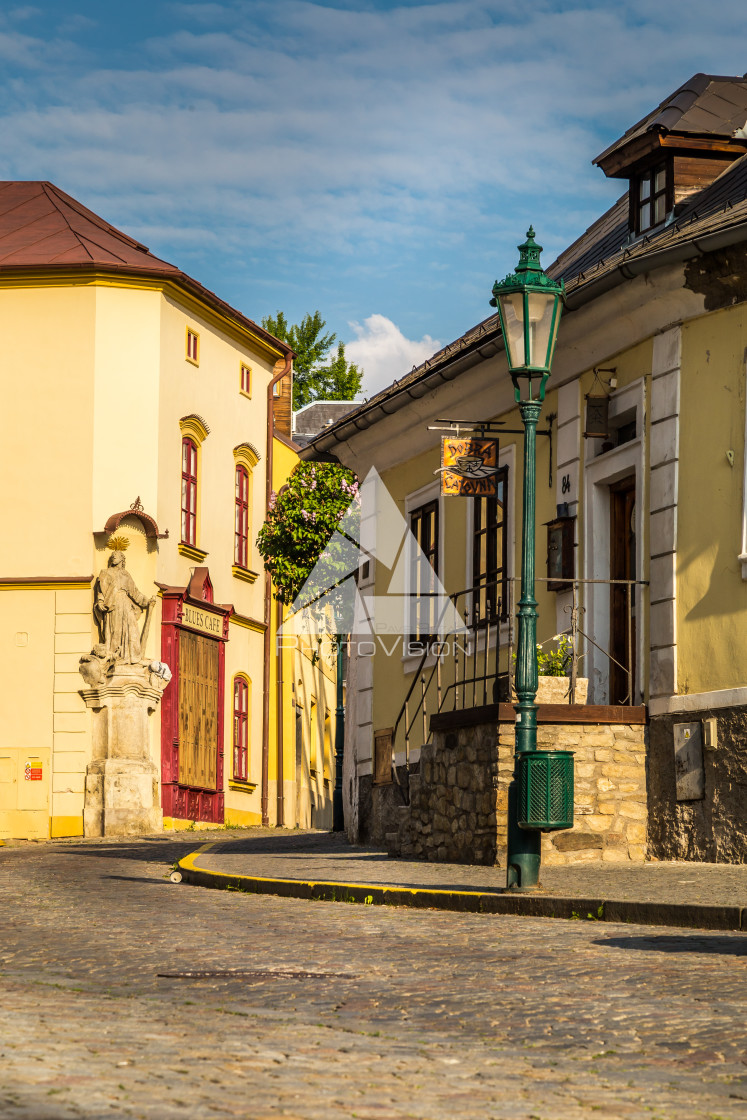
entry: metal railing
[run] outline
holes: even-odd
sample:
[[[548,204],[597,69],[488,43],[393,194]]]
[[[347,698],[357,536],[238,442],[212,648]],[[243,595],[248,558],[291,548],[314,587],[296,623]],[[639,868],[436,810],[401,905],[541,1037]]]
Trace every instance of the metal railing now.
[[[411,740],[422,723],[422,745],[430,740],[428,721],[431,714],[477,707],[500,702],[510,702],[513,695],[515,634],[514,589],[519,577],[510,577],[504,582],[507,589],[505,612],[499,599],[495,612],[488,601],[484,619],[480,617],[474,605],[475,587],[450,595],[451,604],[464,621],[464,631],[453,630],[434,639],[426,640],[411,682],[394,724],[391,744],[393,776],[397,779],[396,760],[398,737],[404,740],[405,768],[409,769]],[[569,625],[542,645],[566,637],[568,644],[566,669],[568,690],[564,698],[570,704],[575,703],[580,668],[592,649],[608,661],[608,669],[617,666],[627,683],[627,692],[620,704],[624,706],[635,703],[634,629],[637,612],[635,588],[647,586],[647,581],[632,580],[568,579],[566,593],[570,593],[571,601],[565,608],[569,616]],[[625,663],[616,657],[580,624],[587,607],[580,602],[580,588],[591,585],[603,585],[625,589]],[[537,583],[560,581],[537,577]]]

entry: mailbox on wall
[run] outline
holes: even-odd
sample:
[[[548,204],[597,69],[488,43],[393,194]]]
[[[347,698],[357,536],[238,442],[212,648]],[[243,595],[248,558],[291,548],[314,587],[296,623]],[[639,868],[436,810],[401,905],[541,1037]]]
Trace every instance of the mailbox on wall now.
[[[569,581],[575,577],[575,517],[563,514],[547,524],[547,567],[548,589],[552,591],[562,591],[571,589]]]

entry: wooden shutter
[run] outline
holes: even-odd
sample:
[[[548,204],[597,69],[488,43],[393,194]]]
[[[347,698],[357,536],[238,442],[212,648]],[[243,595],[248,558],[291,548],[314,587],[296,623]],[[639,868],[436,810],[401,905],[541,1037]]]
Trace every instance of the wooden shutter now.
[[[180,637],[179,662],[179,784],[213,790],[217,788],[219,643],[213,639],[182,630]]]

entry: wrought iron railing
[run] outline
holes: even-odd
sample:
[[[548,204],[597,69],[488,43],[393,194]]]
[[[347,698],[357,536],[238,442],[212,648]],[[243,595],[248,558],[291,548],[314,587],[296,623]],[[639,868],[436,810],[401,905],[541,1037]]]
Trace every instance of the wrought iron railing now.
[[[473,588],[450,595],[451,603],[465,624],[461,633],[455,630],[426,642],[394,725],[391,746],[393,777],[397,779],[396,755],[404,750],[405,768],[409,769],[411,741],[416,736],[423,745],[430,740],[429,716],[444,711],[462,710],[510,700],[513,694],[515,634],[514,588],[519,578],[511,577],[505,583],[507,592],[505,608],[500,600],[495,608],[488,602],[485,618],[480,618],[473,604]],[[572,600],[565,608],[569,616],[569,625],[543,644],[567,637],[567,669],[568,689],[564,698],[570,704],[575,703],[580,668],[593,649],[608,662],[608,667],[617,666],[627,682],[627,692],[619,703],[624,706],[634,704],[636,697],[635,680],[634,622],[637,612],[635,588],[647,586],[647,581],[622,580],[573,579],[566,582]],[[625,596],[625,662],[621,661],[580,623],[587,608],[580,601],[580,588],[592,585],[607,585],[610,589],[619,587]],[[550,582],[538,577],[536,582]],[[422,740],[418,731],[422,724]]]

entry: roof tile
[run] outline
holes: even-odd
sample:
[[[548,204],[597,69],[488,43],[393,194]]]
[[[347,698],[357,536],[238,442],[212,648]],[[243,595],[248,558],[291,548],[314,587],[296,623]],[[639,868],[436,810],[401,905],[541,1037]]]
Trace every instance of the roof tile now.
[[[171,263],[157,257],[138,241],[112,225],[50,182],[44,181],[0,181],[0,273],[49,268],[85,268],[152,276],[170,280],[272,347],[275,352],[288,356],[293,354],[292,349]]]

